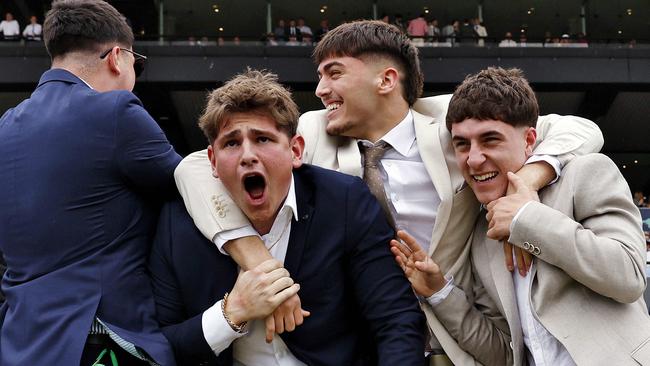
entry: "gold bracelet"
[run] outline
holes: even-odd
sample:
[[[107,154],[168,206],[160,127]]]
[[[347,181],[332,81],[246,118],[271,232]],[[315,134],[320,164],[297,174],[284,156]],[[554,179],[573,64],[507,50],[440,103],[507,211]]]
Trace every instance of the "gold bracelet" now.
[[[245,321],[239,324],[236,324],[231,321],[226,313],[225,309],[229,293],[227,292],[226,292],[223,299],[221,306],[222,313],[224,317],[224,318],[228,324],[232,329],[234,331],[238,333],[244,333],[246,325],[247,325],[247,321]]]

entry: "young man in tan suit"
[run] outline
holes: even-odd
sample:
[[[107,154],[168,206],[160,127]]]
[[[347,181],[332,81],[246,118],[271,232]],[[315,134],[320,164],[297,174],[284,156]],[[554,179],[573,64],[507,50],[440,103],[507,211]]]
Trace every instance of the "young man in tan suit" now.
[[[500,332],[502,323],[486,317],[479,311],[486,296],[496,300],[499,310],[508,320],[514,355],[503,354],[503,364],[534,365],[650,365],[650,319],[642,295],[646,286],[644,237],[641,230],[640,215],[632,200],[628,185],[614,163],[604,155],[593,154],[577,157],[564,167],[557,182],[536,192],[530,190],[513,172],[521,168],[531,155],[536,139],[535,123],[538,113],[536,97],[519,70],[490,68],[466,79],[456,91],[450,103],[447,120],[459,169],[479,200],[486,208],[475,226],[470,259],[474,268],[475,288],[469,292],[454,286],[455,279],[443,277],[443,270],[419,248],[411,236],[403,232],[398,234],[414,252],[392,241],[393,252],[418,293],[428,298],[437,298],[431,304],[432,310],[455,338],[462,339],[481,328],[487,334]],[[526,277],[511,274],[503,266],[504,252],[498,240],[503,238],[534,255],[533,264]],[[515,193],[505,196],[509,184],[514,186]]]
[[[359,176],[364,175],[364,153],[385,144],[389,147],[374,168],[379,170],[371,175],[381,178],[377,195],[396,227],[411,231],[420,242],[428,244],[427,252],[447,271],[454,274],[458,284],[469,289],[473,285],[468,264],[470,234],[479,211],[479,205],[470,189],[465,187],[463,178],[454,161],[450,135],[444,125],[449,95],[420,99],[423,83],[417,50],[406,36],[393,26],[377,21],[358,21],[344,24],[329,32],[315,48],[314,58],[318,68],[319,82],[316,93],[327,109],[305,113],[300,119],[298,132],[305,140],[304,162]],[[218,190],[210,171],[209,161],[204,151],[187,157],[176,172],[177,184],[196,226],[244,268],[250,268],[271,257],[251,230],[241,228],[248,223],[224,190]],[[581,118],[550,115],[539,118],[538,128],[545,139],[535,149],[535,155],[553,155],[558,167],[573,156],[599,150],[603,136],[594,124]],[[493,350],[485,346],[459,345],[436,318],[429,308],[424,307],[429,327],[433,333],[429,355],[461,365],[475,365],[475,360],[490,359]],[[270,338],[274,332],[291,331],[303,321],[298,298],[294,297],[280,307],[267,322]],[[535,189],[543,187],[555,176],[554,168],[544,160],[525,166],[519,173]],[[499,347],[508,348],[508,343],[501,342]]]

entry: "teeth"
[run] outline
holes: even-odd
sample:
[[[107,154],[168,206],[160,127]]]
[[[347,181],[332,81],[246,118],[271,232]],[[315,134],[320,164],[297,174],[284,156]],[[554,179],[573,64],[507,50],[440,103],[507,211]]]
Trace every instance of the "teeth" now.
[[[488,173],[480,175],[474,175],[472,176],[475,181],[481,182],[486,181],[498,175],[498,173],[496,172],[491,172],[489,173]]]
[[[340,103],[333,103],[328,105],[327,104],[326,109],[329,111],[337,110],[341,105]]]

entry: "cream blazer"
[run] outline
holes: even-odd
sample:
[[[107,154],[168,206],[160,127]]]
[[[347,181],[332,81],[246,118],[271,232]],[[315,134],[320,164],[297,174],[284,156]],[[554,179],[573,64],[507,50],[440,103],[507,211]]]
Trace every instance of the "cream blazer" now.
[[[602,154],[592,154],[576,158],[566,165],[558,182],[540,191],[540,203],[532,203],[520,214],[508,241],[527,250],[536,256],[531,291],[531,301],[534,312],[546,329],[563,344],[577,365],[650,365],[650,318],[642,295],[646,286],[645,263],[645,239],[641,229],[640,214],[633,202],[628,185],[613,162]],[[504,267],[504,255],[501,243],[486,237],[487,223],[482,216],[478,221],[473,240],[471,257],[476,277],[475,287],[485,286],[467,298],[480,298],[484,293],[497,300],[497,308],[507,318],[514,351],[514,365],[526,365],[526,359],[512,276]],[[486,325],[486,319],[467,300],[464,293],[456,290],[434,309],[450,333],[462,340],[462,333],[476,332],[478,327]]]
[[[471,190],[467,187],[455,161],[450,134],[445,125],[445,117],[451,94],[419,99],[413,107],[416,139],[421,157],[441,200],[431,238],[429,253],[445,272],[454,275],[456,284],[470,291],[472,284],[471,268],[468,264],[470,248],[469,241],[480,207]],[[206,237],[212,239],[219,232],[244,226],[249,223],[228,195],[225,187],[212,176],[206,150],[188,155],[175,170],[175,179],[186,206],[196,225]],[[304,162],[358,176],[362,175],[361,156],[356,140],[338,136],[331,136],[326,133],[326,110],[307,112],[300,117],[298,131],[305,139]],[[595,124],[583,118],[568,116],[549,115],[538,118],[538,142],[534,153],[558,156],[562,162],[570,160],[572,156],[598,151],[603,145],[602,134]],[[458,365],[475,365],[474,357],[461,349],[427,305],[424,309],[429,326],[451,360]],[[494,351],[483,347],[471,353]]]

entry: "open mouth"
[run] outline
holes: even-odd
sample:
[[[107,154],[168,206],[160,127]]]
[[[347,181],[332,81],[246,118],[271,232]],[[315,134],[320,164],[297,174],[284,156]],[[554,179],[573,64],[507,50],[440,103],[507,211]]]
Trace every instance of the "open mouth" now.
[[[327,105],[326,108],[328,111],[329,112],[335,111],[335,110],[339,109],[342,104],[341,102],[335,102]]]
[[[485,182],[494,179],[497,175],[498,177],[498,172],[490,172],[488,173],[487,173],[479,175],[472,175],[472,178],[477,182]]]
[[[259,199],[263,197],[266,185],[265,179],[261,174],[257,173],[253,173],[244,177],[243,181],[244,187],[246,191],[253,200]]]

